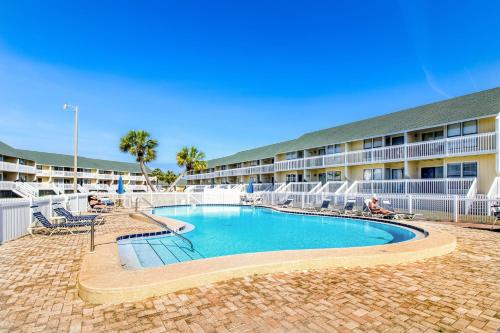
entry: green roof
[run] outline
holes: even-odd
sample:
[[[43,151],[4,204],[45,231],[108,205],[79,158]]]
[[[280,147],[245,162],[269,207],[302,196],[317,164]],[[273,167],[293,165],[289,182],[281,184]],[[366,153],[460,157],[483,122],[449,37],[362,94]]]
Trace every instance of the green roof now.
[[[0,141],[0,154],[34,161],[38,164],[65,167],[73,167],[73,155],[60,154],[26,150],[16,149]],[[137,173],[141,173],[140,167],[138,163],[133,163],[96,159],[80,156],[78,158],[78,167],[81,168],[96,169],[127,172]],[[151,171],[148,167],[147,171]]]
[[[431,127],[464,120],[496,115],[500,112],[500,87],[438,102],[387,114],[304,134],[296,139],[243,151],[227,156],[207,161],[209,169],[219,165],[231,164],[254,160],[274,157],[276,154],[347,142],[374,137]]]
[[[17,157],[18,153],[16,149],[0,141],[0,155],[8,156],[13,157]]]

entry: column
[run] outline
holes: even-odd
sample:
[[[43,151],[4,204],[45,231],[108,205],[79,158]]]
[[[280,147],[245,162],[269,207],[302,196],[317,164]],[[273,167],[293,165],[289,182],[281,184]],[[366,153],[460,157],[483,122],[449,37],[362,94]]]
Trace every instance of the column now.
[[[409,135],[408,137],[408,132],[404,132],[404,177],[405,179],[409,179],[410,177],[409,173],[408,156],[408,152],[407,148],[408,142]]]
[[[500,114],[498,114],[496,118],[495,124],[496,140],[496,152],[495,157],[496,155],[496,175],[497,177],[500,176],[500,155],[499,157],[500,149]]]
[[[347,157],[348,147],[348,143],[345,143],[344,146],[344,178],[346,181],[350,181],[350,177],[348,168],[347,163]]]

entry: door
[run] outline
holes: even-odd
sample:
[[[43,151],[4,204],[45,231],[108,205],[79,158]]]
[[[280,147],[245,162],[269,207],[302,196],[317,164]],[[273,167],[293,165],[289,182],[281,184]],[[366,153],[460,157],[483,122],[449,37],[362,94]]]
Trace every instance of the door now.
[[[318,179],[321,183],[322,184],[324,185],[326,182],[326,175],[325,173],[321,173],[319,174],[318,175]]]

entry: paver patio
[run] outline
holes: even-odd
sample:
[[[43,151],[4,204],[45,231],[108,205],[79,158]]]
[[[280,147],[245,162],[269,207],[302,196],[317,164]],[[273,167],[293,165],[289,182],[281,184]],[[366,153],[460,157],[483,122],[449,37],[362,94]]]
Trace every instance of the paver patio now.
[[[88,249],[88,235],[40,237],[28,236],[0,246],[0,331],[33,332],[67,331],[76,332],[126,331],[173,332],[294,332],[344,332],[348,331],[367,332],[454,332],[497,332],[500,327],[500,233],[482,230],[467,229],[447,224],[413,222],[423,227],[427,225],[456,234],[458,243],[457,249],[448,255],[408,264],[370,268],[340,269],[280,273],[236,279],[135,302],[112,305],[94,305],[83,302],[78,296],[76,284],[82,256]],[[105,225],[98,228],[98,233],[147,230],[155,228],[123,215],[108,217]]]

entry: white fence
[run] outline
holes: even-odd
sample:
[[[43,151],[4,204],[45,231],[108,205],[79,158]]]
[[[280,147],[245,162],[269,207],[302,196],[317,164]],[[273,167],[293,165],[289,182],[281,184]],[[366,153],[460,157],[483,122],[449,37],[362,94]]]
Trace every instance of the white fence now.
[[[489,199],[485,197],[477,198],[469,198],[455,195],[439,196],[404,195],[379,194],[378,197],[381,202],[389,200],[397,212],[407,212],[421,215],[420,218],[437,221],[473,222],[486,223],[491,223],[496,220],[492,213],[492,206],[500,203],[500,199]],[[330,208],[342,209],[347,199],[352,199],[356,200],[356,209],[361,212],[364,200],[372,196],[363,194],[349,195],[343,194],[337,195],[329,193],[306,193],[266,192],[261,194],[263,203],[269,205],[278,205],[289,199],[293,199],[292,206],[296,208],[302,208],[319,207],[324,200],[330,200]]]
[[[58,202],[64,203],[67,209],[74,212],[87,211],[87,195],[83,194],[59,196],[50,196],[38,198],[33,198],[7,199],[0,201],[0,244],[7,241],[20,237],[27,234],[27,229],[32,221],[32,212],[29,206],[37,205],[39,210],[47,217],[53,217],[52,204]]]

